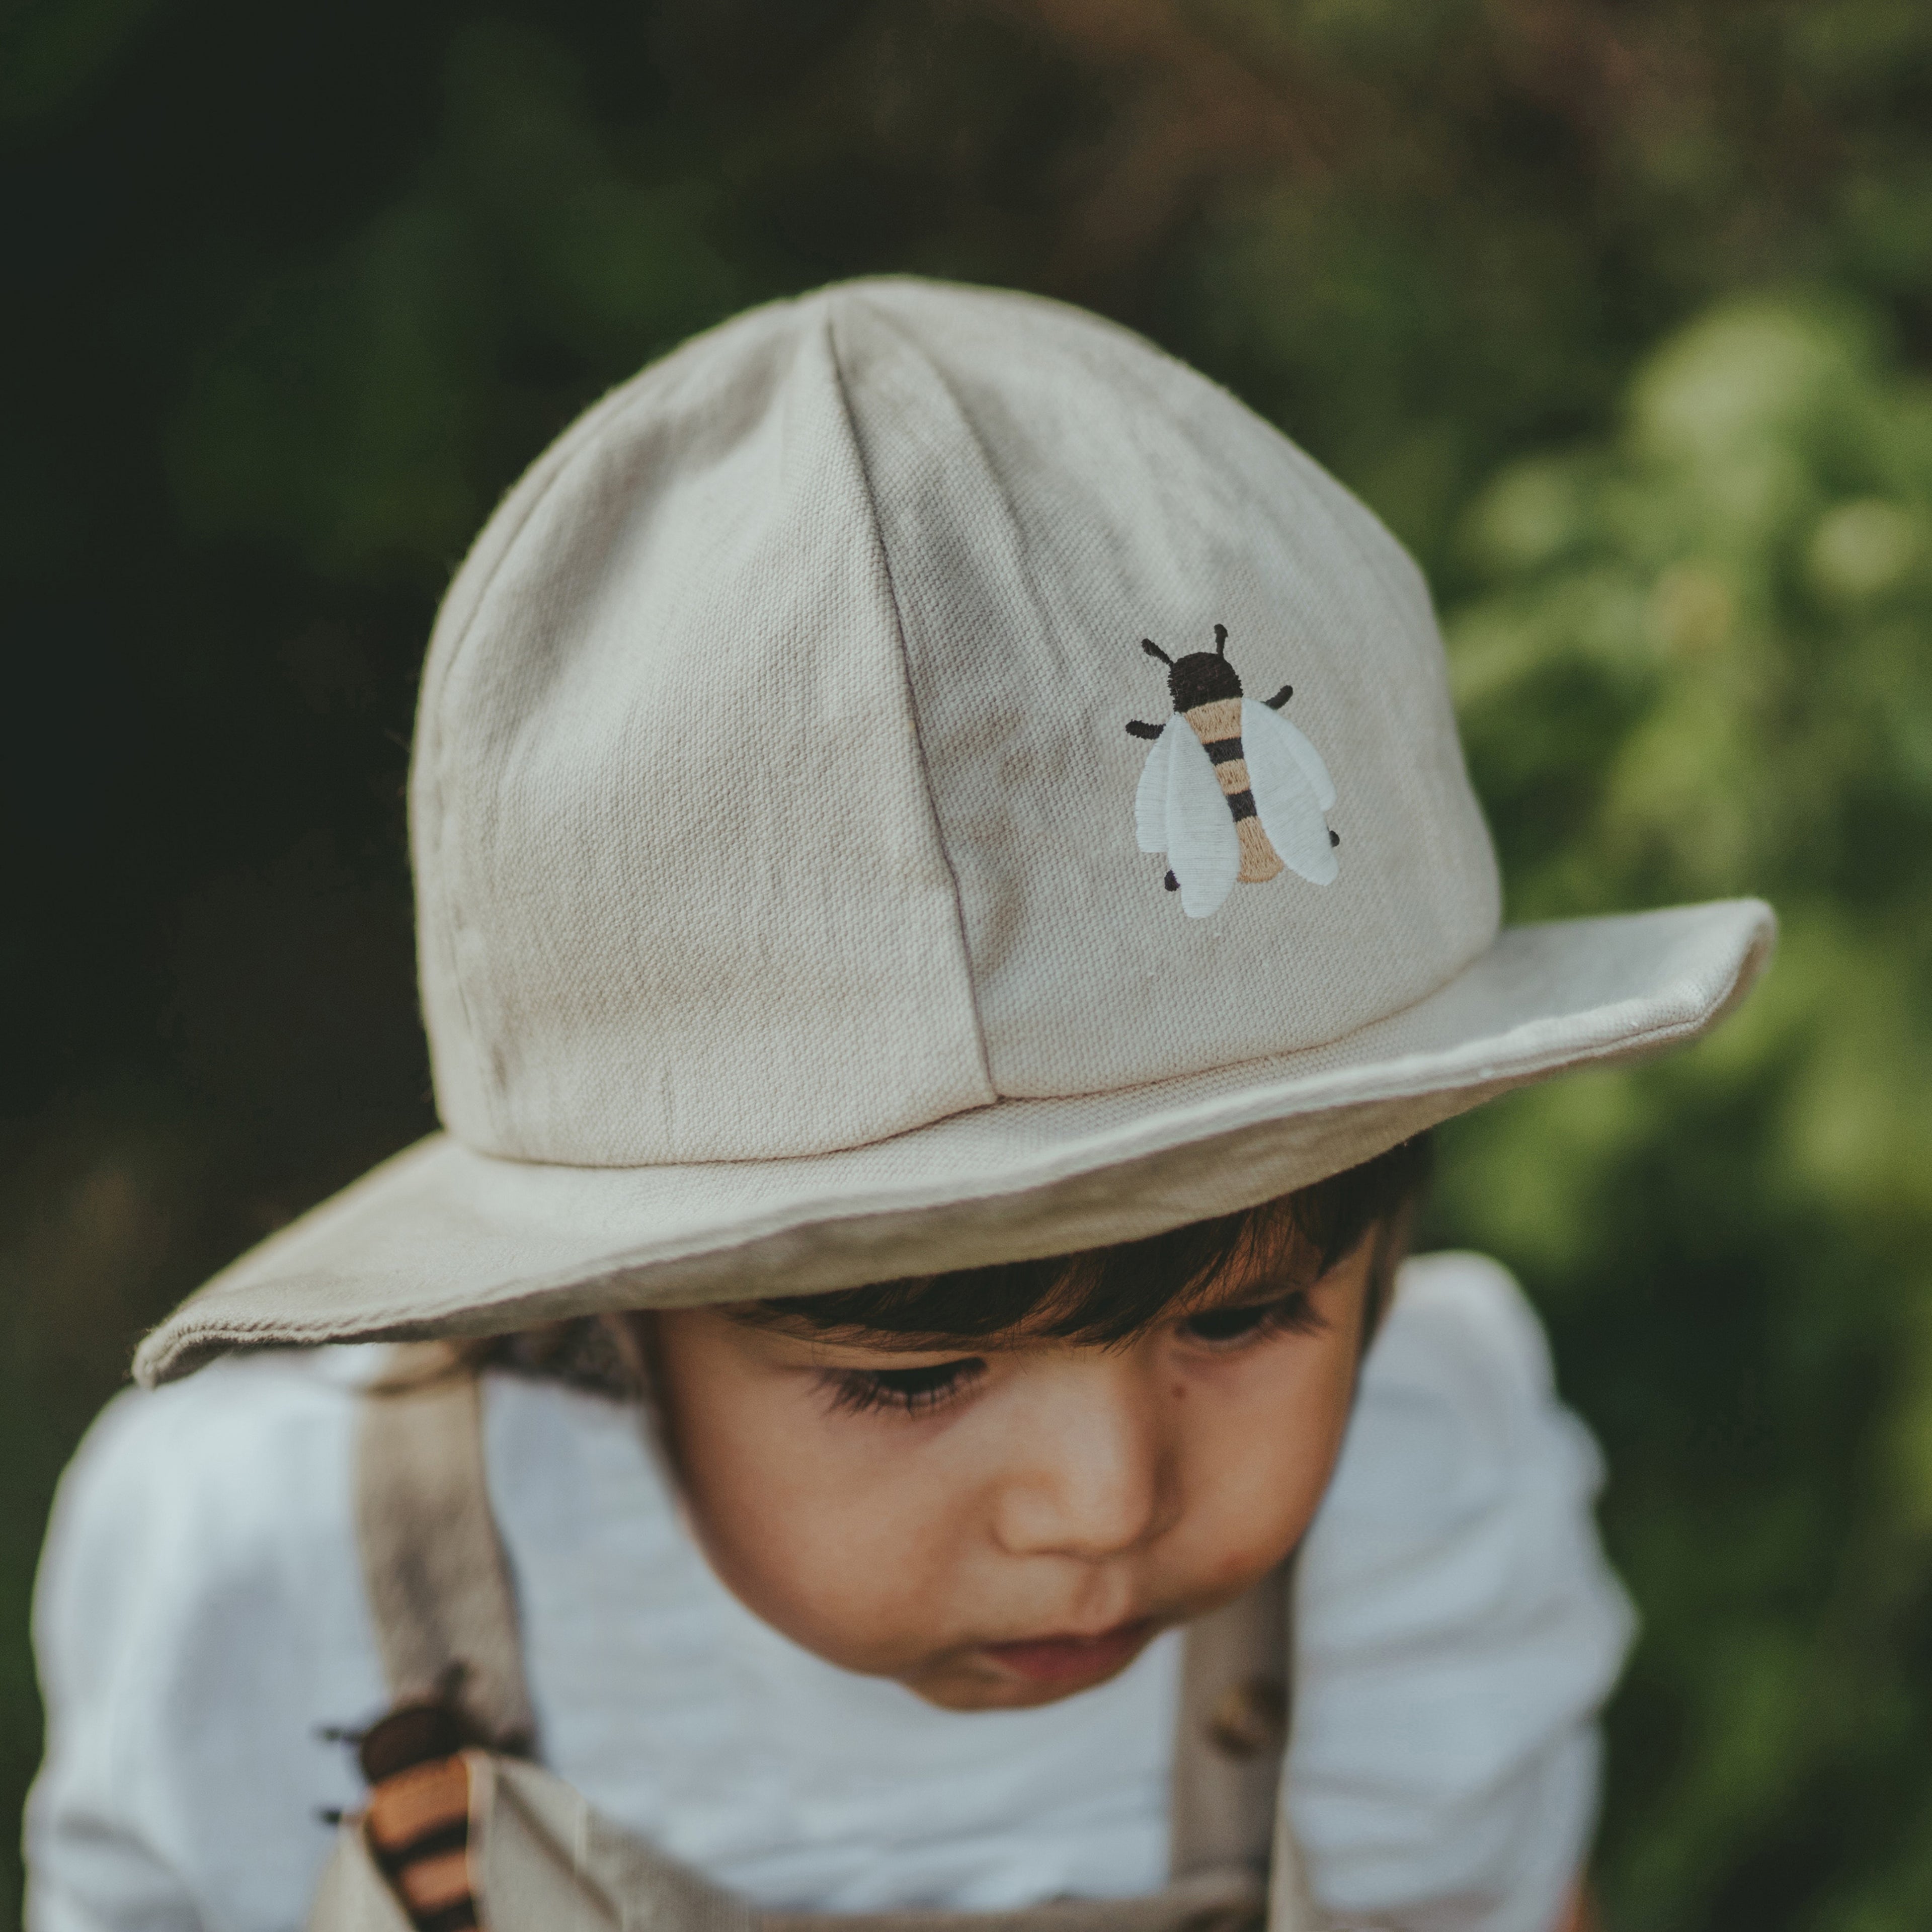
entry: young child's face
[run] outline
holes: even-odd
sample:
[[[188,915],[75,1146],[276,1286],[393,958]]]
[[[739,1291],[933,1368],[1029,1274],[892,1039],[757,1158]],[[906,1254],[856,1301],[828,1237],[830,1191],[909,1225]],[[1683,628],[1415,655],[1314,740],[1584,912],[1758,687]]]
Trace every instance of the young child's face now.
[[[1284,1558],[1308,1526],[1331,1472],[1351,1404],[1374,1241],[1365,1238],[1350,1256],[1312,1282],[1255,1268],[1219,1285],[1206,1306],[1120,1345],[1076,1345],[1017,1333],[965,1354],[872,1334],[830,1336],[718,1308],[662,1312],[650,1321],[665,1425],[696,1531],[719,1576],[752,1611],[800,1646],[844,1669],[894,1678],[935,1704],[959,1711],[1042,1705],[1097,1684],[1124,1668],[1156,1632],[1230,1600]]]

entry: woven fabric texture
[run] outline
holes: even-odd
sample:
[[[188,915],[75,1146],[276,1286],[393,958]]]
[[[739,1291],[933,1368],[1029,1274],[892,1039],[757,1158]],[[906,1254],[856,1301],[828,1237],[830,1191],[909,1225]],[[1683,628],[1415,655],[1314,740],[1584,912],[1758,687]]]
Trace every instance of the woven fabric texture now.
[[[1210,382],[1120,329],[1040,299],[898,281],[856,285],[751,314],[694,343],[606,400],[507,500],[452,591],[430,652],[413,794],[424,993],[444,1118],[472,1147],[531,1160],[622,1166],[805,1155],[874,1141],[994,1099],[1093,1094],[1330,1041],[1434,991],[1490,944],[1498,919],[1494,860],[1462,766],[1429,599],[1406,556],[1372,517],[1277,432]],[[1217,622],[1257,691],[1295,683],[1297,716],[1335,772],[1348,859],[1332,891],[1290,880],[1234,894],[1212,921],[1180,917],[1133,836],[1142,752],[1124,720],[1166,692],[1138,639],[1208,650]]]

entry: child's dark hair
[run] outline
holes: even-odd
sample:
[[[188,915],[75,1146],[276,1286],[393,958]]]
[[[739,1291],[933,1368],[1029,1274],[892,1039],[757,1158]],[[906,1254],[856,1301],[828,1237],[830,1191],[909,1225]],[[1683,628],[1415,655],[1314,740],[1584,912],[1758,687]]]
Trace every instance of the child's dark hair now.
[[[1195,1302],[1234,1269],[1258,1260],[1312,1277],[1329,1269],[1372,1233],[1375,1240],[1364,1332],[1372,1334],[1385,1304],[1432,1163],[1426,1132],[1328,1179],[1267,1203],[1123,1244],[1079,1252],[916,1277],[814,1294],[768,1298],[746,1308],[748,1317],[802,1322],[826,1334],[850,1329],[946,1342],[982,1340],[1023,1328],[1034,1336],[1100,1344],[1122,1341]],[[470,1362],[556,1378],[614,1394],[632,1392],[636,1382],[607,1324],[593,1317],[465,1345]]]
[[[1425,1134],[1323,1181],[1266,1203],[1135,1240],[1068,1255],[1002,1264],[815,1294],[770,1298],[755,1305],[757,1313],[801,1321],[826,1334],[849,1329],[946,1342],[983,1340],[1023,1328],[1036,1337],[1101,1344],[1123,1341],[1192,1304],[1233,1271],[1258,1263],[1298,1270],[1311,1280],[1350,1253],[1372,1228],[1384,1236],[1373,1268],[1366,1321],[1372,1330],[1429,1171],[1430,1145]]]

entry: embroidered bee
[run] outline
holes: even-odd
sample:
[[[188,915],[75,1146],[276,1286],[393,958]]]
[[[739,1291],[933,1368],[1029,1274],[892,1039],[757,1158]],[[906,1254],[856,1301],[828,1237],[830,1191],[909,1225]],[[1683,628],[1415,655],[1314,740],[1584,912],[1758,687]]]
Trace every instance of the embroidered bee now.
[[[1336,790],[1322,758],[1304,734],[1280,713],[1293,693],[1288,685],[1262,704],[1246,698],[1235,668],[1226,659],[1227,627],[1215,625],[1216,650],[1172,658],[1150,639],[1142,640],[1143,651],[1166,664],[1174,714],[1161,726],[1133,718],[1125,725],[1130,735],[1153,741],[1136,794],[1135,811],[1139,848],[1168,856],[1167,890],[1178,892],[1186,916],[1205,918],[1220,908],[1236,882],[1264,883],[1288,868],[1311,883],[1325,886],[1336,878],[1338,836],[1327,826],[1324,814],[1335,804]]]

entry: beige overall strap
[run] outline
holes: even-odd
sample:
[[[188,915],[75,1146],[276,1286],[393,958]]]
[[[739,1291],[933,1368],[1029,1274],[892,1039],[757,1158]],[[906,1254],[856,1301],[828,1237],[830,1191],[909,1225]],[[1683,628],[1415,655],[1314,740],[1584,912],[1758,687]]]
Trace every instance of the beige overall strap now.
[[[476,1377],[440,1344],[404,1346],[363,1402],[356,1476],[357,1538],[379,1648],[392,1696],[398,1701],[450,1694],[482,1741],[513,1754],[530,1750],[536,1730],[524,1675],[514,1599],[509,1572],[488,1500],[483,1460],[480,1394]]]
[[[1269,1874],[1268,1932],[1314,1932],[1323,1922],[1311,1900],[1303,1857],[1282,1808],[1280,1790],[1291,1714],[1293,1563],[1291,1558],[1240,1598],[1188,1627],[1184,1659],[1171,1807],[1171,1868],[1177,1882],[1209,1870],[1243,1866]]]
[[[1264,1870],[1270,1856],[1288,1716],[1288,1612],[1285,1569],[1277,1569],[1241,1598],[1186,1627],[1173,1771],[1171,1814],[1171,1870],[1178,1879],[1198,1870],[1239,1864]]]

